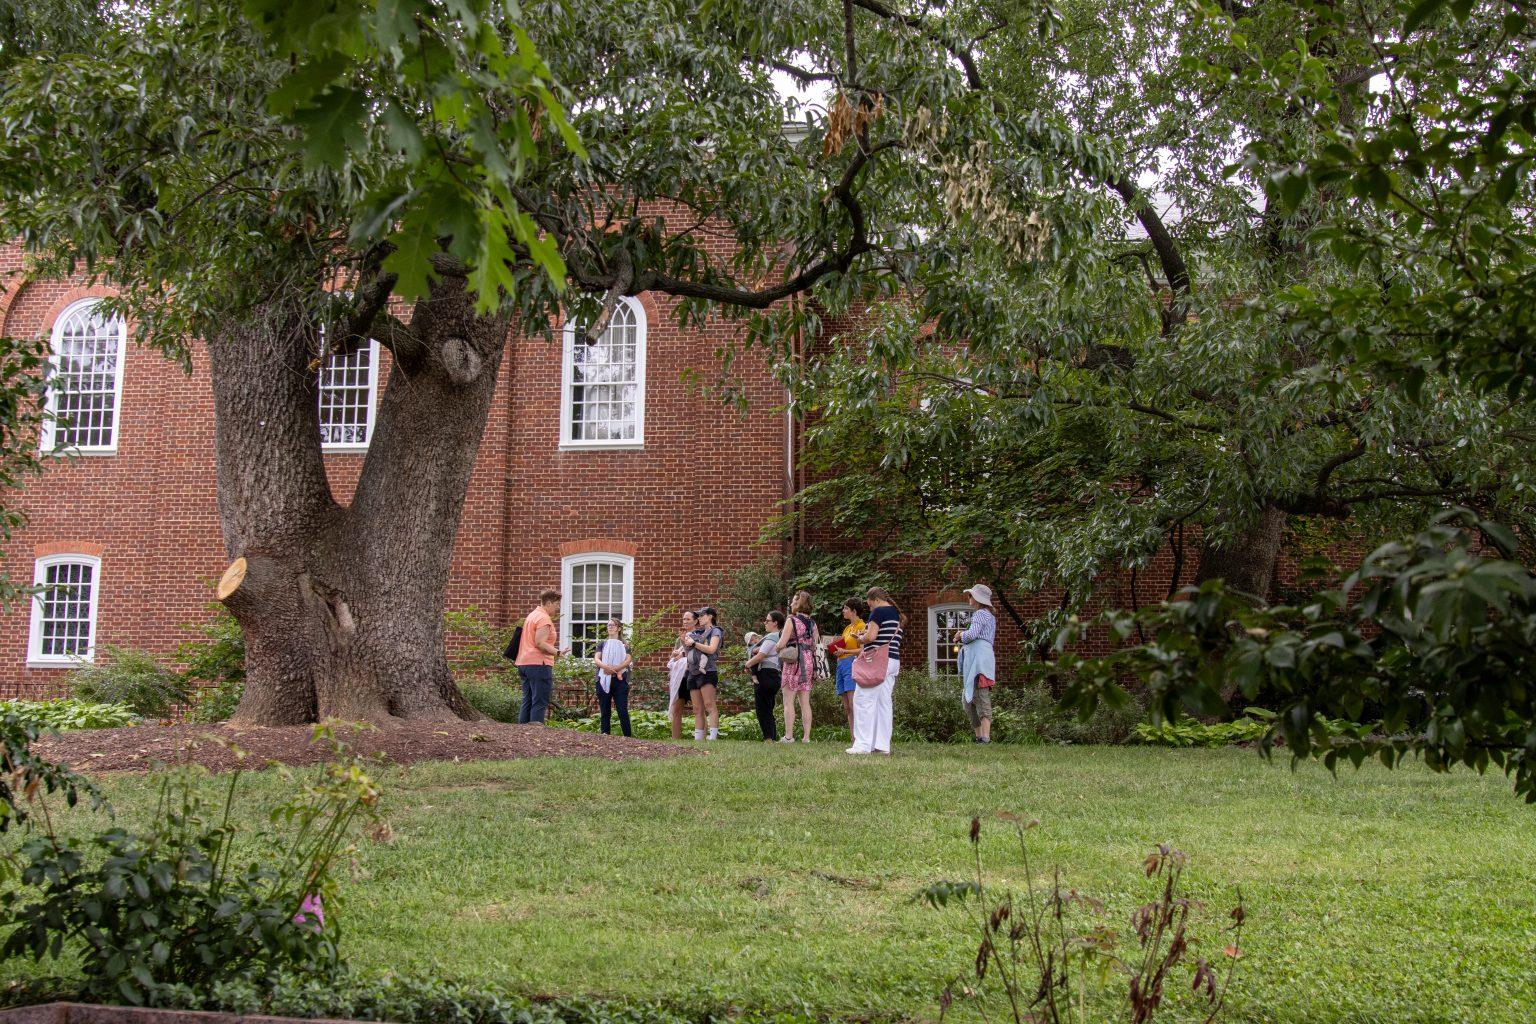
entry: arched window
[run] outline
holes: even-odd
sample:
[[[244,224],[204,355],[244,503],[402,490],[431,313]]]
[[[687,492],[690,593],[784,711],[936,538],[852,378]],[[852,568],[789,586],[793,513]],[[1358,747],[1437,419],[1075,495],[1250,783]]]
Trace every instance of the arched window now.
[[[587,346],[575,324],[567,323],[564,332],[561,447],[634,447],[644,444],[645,371],[647,326],[644,310],[637,300],[625,297],[616,306],[609,325],[596,342]]]
[[[606,637],[606,622],[616,615],[626,624],[631,623],[633,612],[633,557],[610,553],[583,553],[562,559],[562,577],[563,611],[560,619],[561,647],[571,647],[571,654],[578,658],[590,657],[598,644]]]
[[[930,676],[958,674],[959,637],[969,628],[971,620],[971,610],[967,604],[942,604],[928,607],[928,658]]]
[[[366,450],[370,441],[376,402],[379,348],[376,340],[346,356],[331,355],[320,371],[319,411],[322,448],[327,451]]]
[[[69,306],[55,322],[52,333],[52,371],[48,388],[47,410],[50,415],[41,437],[43,450],[68,450],[84,454],[108,454],[116,452],[121,391],[121,372],[126,346],[126,327],[121,318],[102,315],[99,299],[86,299]]]
[[[40,589],[34,594],[28,657],[29,663],[44,666],[67,666],[91,661],[94,657],[100,560],[93,556],[78,554],[59,554],[37,559],[33,583]]]

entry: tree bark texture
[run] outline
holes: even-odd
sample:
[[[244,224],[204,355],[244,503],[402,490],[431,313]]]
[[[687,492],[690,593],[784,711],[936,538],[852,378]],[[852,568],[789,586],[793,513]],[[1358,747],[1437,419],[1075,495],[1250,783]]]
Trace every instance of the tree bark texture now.
[[[274,305],[209,341],[215,406],[219,504],[226,548],[231,559],[245,558],[244,572],[227,574],[225,584],[236,584],[222,600],[244,629],[247,647],[247,688],[234,720],[248,724],[296,724],[333,718],[380,723],[401,719],[477,718],[455,687],[446,660],[443,617],[448,573],[471,473],[488,414],[511,320],[504,315],[477,316],[462,278],[444,276],[416,306],[409,326],[417,344],[394,359],[382,394],[360,479],[350,506],[338,505],[331,493],[321,452],[318,406],[319,331],[315,325]]]
[[[1247,593],[1267,602],[1273,581],[1273,572],[1283,537],[1287,516],[1283,509],[1272,503],[1266,503],[1253,521],[1223,544],[1205,540],[1202,544],[1196,574],[1196,584],[1218,578],[1224,580],[1228,589]]]

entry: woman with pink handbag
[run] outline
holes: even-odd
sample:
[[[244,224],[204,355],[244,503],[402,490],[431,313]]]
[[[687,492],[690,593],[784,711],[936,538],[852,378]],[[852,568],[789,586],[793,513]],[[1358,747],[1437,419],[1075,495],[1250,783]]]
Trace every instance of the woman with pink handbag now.
[[[865,594],[871,610],[863,640],[865,646],[860,650],[853,667],[853,678],[858,687],[854,695],[854,718],[853,745],[845,752],[856,755],[873,753],[890,754],[893,726],[893,695],[895,679],[899,672],[902,634],[902,617],[890,594],[882,588],[873,587]]]

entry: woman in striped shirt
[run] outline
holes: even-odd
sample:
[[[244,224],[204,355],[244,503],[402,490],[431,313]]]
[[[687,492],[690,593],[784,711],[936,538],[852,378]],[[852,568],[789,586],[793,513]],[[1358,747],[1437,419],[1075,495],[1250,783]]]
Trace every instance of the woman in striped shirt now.
[[[851,754],[890,753],[893,724],[893,695],[895,680],[900,670],[902,631],[902,617],[891,596],[884,588],[873,587],[865,594],[871,612],[863,639],[864,646],[883,646],[887,648],[889,659],[885,679],[879,686],[858,688],[854,695],[854,729],[853,744],[846,752]]]

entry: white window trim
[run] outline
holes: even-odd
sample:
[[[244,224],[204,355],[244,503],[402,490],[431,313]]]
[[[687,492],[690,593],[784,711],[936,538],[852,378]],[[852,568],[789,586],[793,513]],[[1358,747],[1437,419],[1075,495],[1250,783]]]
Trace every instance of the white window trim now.
[[[75,657],[42,654],[42,631],[43,593],[33,594],[27,661],[29,668],[73,668],[93,661],[97,645],[98,606],[101,587],[101,563],[99,557],[74,553],[61,553],[36,559],[34,573],[34,586],[43,586],[46,576],[46,569],[54,564],[67,563],[87,564],[92,567],[92,583],[89,610],[90,640],[86,655]]]
[[[573,440],[569,437],[572,412],[573,362],[572,355],[576,332],[576,325],[568,319],[562,330],[562,356],[561,399],[558,448],[564,450],[586,450],[597,449],[620,450],[636,450],[644,448],[647,349],[648,345],[648,322],[643,304],[633,297],[624,297],[620,300],[630,308],[636,319],[636,430],[634,439]]]
[[[55,447],[55,431],[59,392],[52,387],[48,388],[45,408],[47,415],[40,431],[40,449],[43,454],[95,456],[111,456],[117,453],[122,424],[123,403],[122,396],[126,354],[127,326],[121,316],[114,319],[118,329],[118,346],[114,387],[114,415],[111,444],[103,445]],[[84,308],[101,304],[102,297],[90,297],[71,303],[56,317],[50,330],[49,358],[51,371],[57,372],[62,327],[72,315]]]
[[[632,556],[606,552],[590,552],[563,557],[561,568],[561,578],[562,610],[559,623],[559,648],[570,648],[572,642],[570,609],[573,602],[573,568],[578,565],[607,564],[620,566],[624,568],[623,620],[627,627],[633,621],[634,579],[634,560]]]
[[[938,661],[939,633],[938,619],[939,613],[951,611],[971,611],[970,604],[963,602],[952,602],[929,606],[927,612],[928,634],[927,638],[928,654],[928,670],[930,677],[938,678]]]
[[[368,391],[368,419],[367,440],[361,443],[353,442],[322,442],[322,452],[332,453],[351,452],[366,452],[372,441],[376,424],[378,380],[380,357],[380,346],[376,339],[370,342],[370,353]],[[322,387],[317,397],[317,409],[321,403],[324,389]]]

